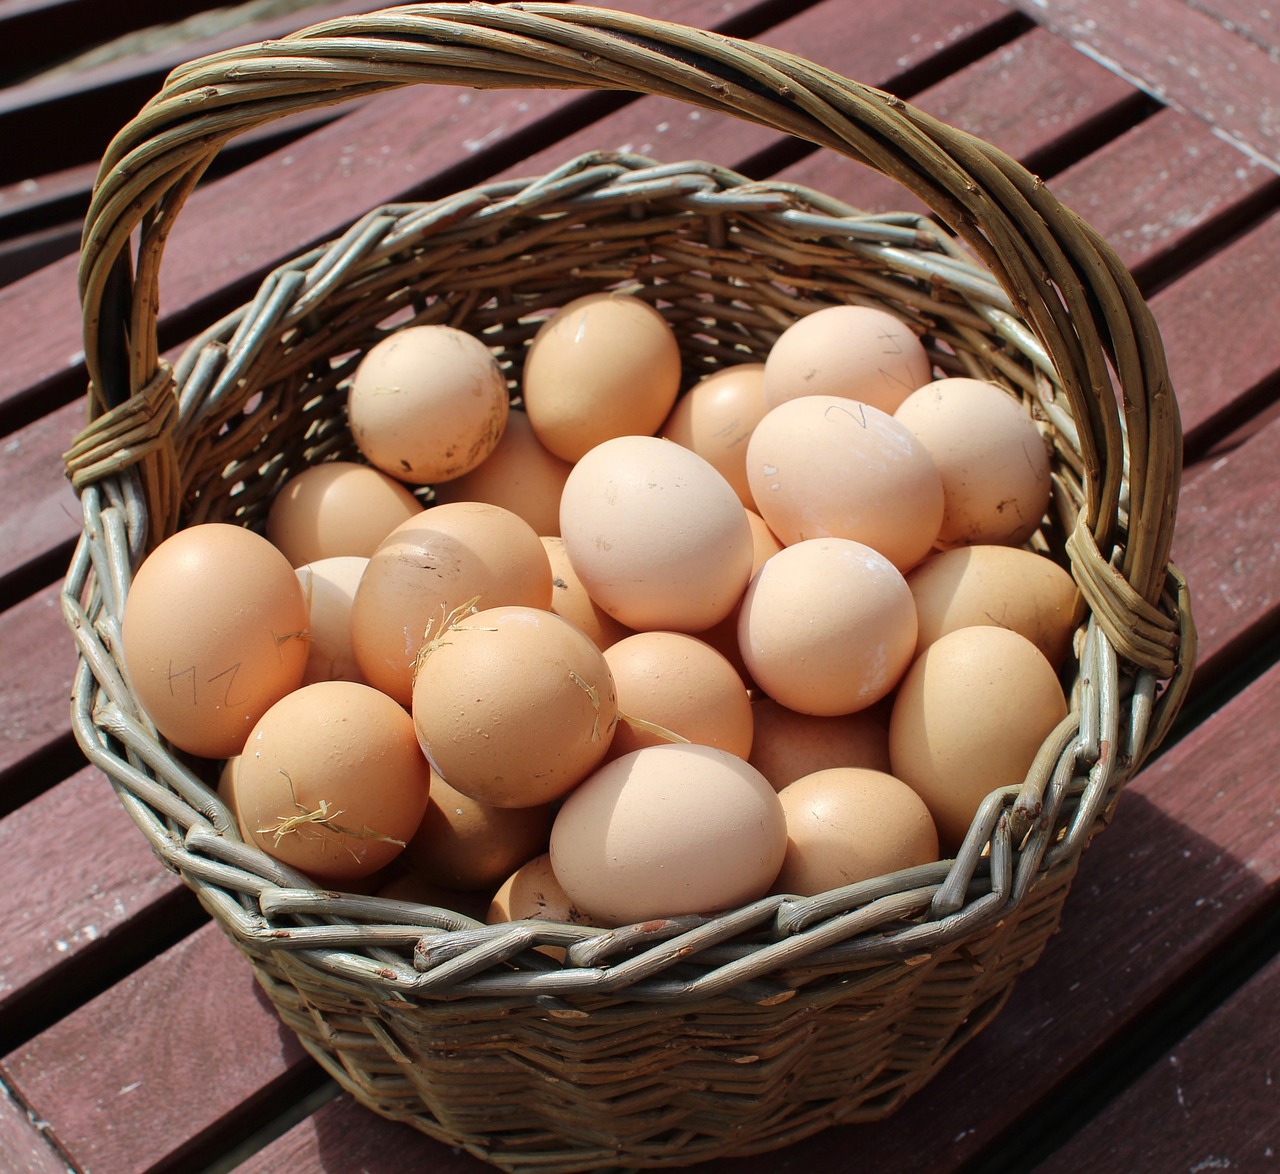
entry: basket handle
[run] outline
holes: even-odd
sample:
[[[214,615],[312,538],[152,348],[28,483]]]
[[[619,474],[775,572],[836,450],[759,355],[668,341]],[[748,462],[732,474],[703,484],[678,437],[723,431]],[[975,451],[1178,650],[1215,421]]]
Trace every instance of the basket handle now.
[[[483,88],[604,89],[660,95],[741,117],[851,157],[895,179],[927,204],[986,264],[1054,361],[1077,423],[1085,472],[1085,504],[1071,557],[1089,564],[1080,577],[1090,602],[1149,617],[1169,648],[1154,655],[1168,669],[1177,636],[1160,610],[1181,470],[1181,428],[1157,327],[1130,274],[1104,239],[1059,203],[1037,178],[1001,151],[891,96],[776,49],[670,23],[574,4],[431,3],[327,21],[286,37],[205,56],[175,70],[159,92],[111,142],[102,162],[83,235],[80,280],[91,417],[145,398],[151,418],[163,410],[157,337],[158,268],[165,241],[182,204],[222,144],[241,132],[286,115],[412,84],[434,83]],[[1117,523],[1125,468],[1128,472],[1127,533]]]

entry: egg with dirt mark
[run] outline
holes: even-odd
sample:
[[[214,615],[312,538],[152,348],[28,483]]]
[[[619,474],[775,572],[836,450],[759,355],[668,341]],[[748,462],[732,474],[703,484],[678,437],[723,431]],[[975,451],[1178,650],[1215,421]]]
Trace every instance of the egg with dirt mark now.
[[[450,480],[474,469],[493,451],[505,429],[509,411],[509,390],[496,358],[480,339],[462,330],[441,323],[404,327],[378,341],[359,362],[348,389],[348,420],[357,447],[370,463],[397,479],[418,485]]]

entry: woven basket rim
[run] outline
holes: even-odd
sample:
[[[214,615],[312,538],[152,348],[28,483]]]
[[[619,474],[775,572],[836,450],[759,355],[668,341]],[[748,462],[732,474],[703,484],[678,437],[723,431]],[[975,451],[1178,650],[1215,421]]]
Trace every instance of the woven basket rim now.
[[[671,998],[674,990],[730,990],[734,974],[744,973],[742,989],[765,1001],[787,997],[784,989],[759,981],[793,952],[785,937],[824,922],[843,925],[816,959],[817,966],[877,956],[893,957],[927,949],[973,929],[981,919],[997,919],[1031,883],[1045,853],[1056,859],[1075,853],[1090,830],[1087,821],[1055,848],[1053,821],[1044,819],[1043,797],[1054,766],[1078,736],[1079,712],[1072,714],[1023,787],[1007,789],[987,804],[958,859],[813,898],[770,897],[729,915],[677,918],[642,930],[528,925],[512,928],[483,927],[444,909],[428,915],[402,905],[349,895],[316,897],[315,885],[248,847],[230,852],[224,837],[235,832],[228,812],[219,808],[210,829],[187,830],[184,848],[238,864],[250,852],[261,889],[253,927],[243,913],[231,914],[241,934],[260,941],[312,941],[337,951],[361,939],[414,948],[415,975],[400,974],[392,984],[428,998],[435,986],[451,998],[486,952],[529,959],[540,944],[570,947],[564,969],[589,970],[601,991],[619,981],[603,967],[646,951],[655,962],[674,949],[709,953],[723,972],[678,984],[645,978],[645,963],[635,964],[631,998]],[[211,344],[225,351],[236,339],[261,333],[246,325],[253,307],[264,304],[303,260],[321,270],[350,267],[350,262],[328,261],[375,222],[445,222],[444,236],[471,219],[503,216],[503,201],[524,209],[529,221],[579,201],[587,208],[634,199],[664,182],[691,205],[723,192],[743,207],[797,226],[798,239],[837,236],[858,256],[917,246],[920,267],[929,270],[923,244],[938,251],[939,267],[928,276],[934,285],[946,280],[987,300],[992,327],[1005,328],[1006,301],[978,263],[925,218],[903,215],[871,216],[803,187],[756,182],[705,161],[660,165],[642,157],[595,152],[572,159],[551,175],[487,185],[435,201],[374,209],[352,225],[347,233],[276,270],[263,282],[258,297],[190,343],[175,366],[180,402],[201,400],[189,391],[193,373]],[[1117,654],[1101,632],[1090,632],[1088,682],[1116,680]],[[850,926],[874,922],[877,910],[908,910],[917,921],[849,946]],[[783,938],[748,951],[725,951],[719,942],[772,924]],[[531,977],[536,989],[577,991],[583,980]],[[964,897],[980,875],[989,887],[978,913]],[[1032,340],[1018,334],[1033,367],[1053,369]],[[1016,881],[1010,860],[1033,826],[1040,843],[1020,854]],[[1129,757],[1138,757],[1146,729],[1129,731]],[[184,784],[207,807],[219,802],[195,781]],[[330,958],[327,965],[361,974],[365,964]],[[1114,766],[1094,792],[1101,797],[1115,788]],[[1069,779],[1059,784],[1054,810],[1069,791]],[[307,924],[318,916],[330,923],[322,930]],[[339,925],[348,920],[361,930],[345,934]],[[935,920],[918,921],[923,905]],[[466,218],[455,214],[460,204],[471,210]],[[512,984],[488,982],[500,993]]]

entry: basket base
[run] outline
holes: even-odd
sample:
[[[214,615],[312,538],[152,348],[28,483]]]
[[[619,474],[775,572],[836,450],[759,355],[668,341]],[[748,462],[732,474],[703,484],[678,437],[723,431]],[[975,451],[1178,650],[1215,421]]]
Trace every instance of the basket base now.
[[[678,1006],[596,997],[581,1018],[554,1019],[531,1001],[468,999],[361,1006],[354,994],[336,995],[332,978],[312,971],[296,953],[250,951],[257,978],[305,1048],[342,1088],[368,1108],[512,1174],[563,1174],[607,1168],[654,1169],[767,1152],[795,1143],[833,1126],[883,1120],[932,1079],[957,1051],[989,1024],[1007,1000],[1018,975],[1034,963],[1055,928],[1078,861],[1073,856],[1040,877],[1014,914],[930,955],[838,965],[808,977],[792,1000],[766,1007],[725,998]]]

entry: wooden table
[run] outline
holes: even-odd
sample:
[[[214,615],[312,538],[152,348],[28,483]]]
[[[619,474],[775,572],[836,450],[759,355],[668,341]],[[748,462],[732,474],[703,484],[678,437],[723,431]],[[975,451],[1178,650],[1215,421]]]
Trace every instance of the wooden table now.
[[[1280,707],[1280,280],[1278,17],[1236,0],[1097,1],[902,0],[889,6],[845,0],[618,0],[616,6],[759,39],[896,93],[1016,154],[1113,242],[1149,297],[1163,334],[1184,418],[1187,457],[1174,557],[1191,582],[1202,647],[1194,692],[1164,752],[1125,789],[1114,823],[1085,856],[1059,932],[997,1020],[891,1121],[833,1130],[761,1160],[712,1164],[715,1170],[1046,1171],[1268,1171],[1280,1166],[1280,796],[1275,773]],[[0,966],[0,1170],[313,1172],[481,1171],[480,1162],[371,1115],[336,1090],[278,1024],[237,952],[151,854],[100,774],[86,766],[69,733],[67,698],[74,656],[56,598],[79,521],[58,457],[84,417],[74,251],[94,165],[107,139],[155,89],[165,68],[217,45],[247,42],[369,4],[321,4],[276,16],[250,5],[221,15],[233,28],[190,24],[43,77],[59,60],[155,22],[200,15],[204,2],[0,0],[0,374]],[[165,256],[163,346],[174,347],[249,293],[264,272],[381,201],[435,196],[501,174],[534,174],[586,147],[626,147],[664,159],[708,158],[754,174],[778,173],[869,208],[909,206],[901,192],[849,163],[661,101],[566,94],[410,91],[286,122],[234,147],[191,199]]]

